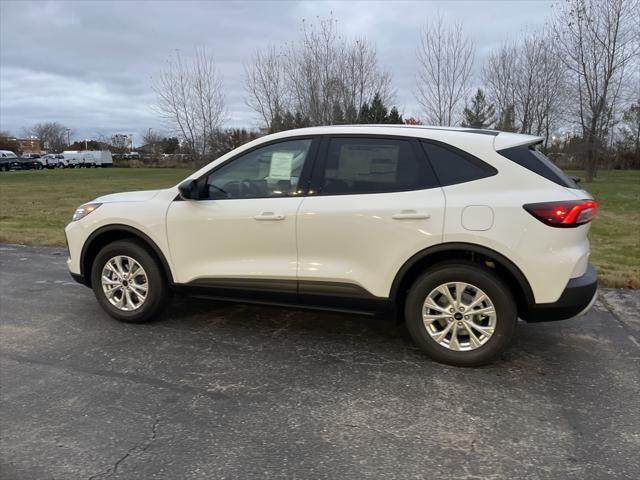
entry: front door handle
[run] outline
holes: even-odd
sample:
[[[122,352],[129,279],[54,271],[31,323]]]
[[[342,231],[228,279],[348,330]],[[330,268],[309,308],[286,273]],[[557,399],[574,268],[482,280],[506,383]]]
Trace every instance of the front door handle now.
[[[264,212],[262,213],[253,217],[255,220],[262,221],[278,221],[283,220],[285,219],[285,215],[281,214],[277,214],[273,212]]]
[[[427,213],[423,212],[419,212],[415,210],[403,210],[399,213],[393,214],[391,218],[398,220],[412,220],[425,219],[429,219],[431,215]]]

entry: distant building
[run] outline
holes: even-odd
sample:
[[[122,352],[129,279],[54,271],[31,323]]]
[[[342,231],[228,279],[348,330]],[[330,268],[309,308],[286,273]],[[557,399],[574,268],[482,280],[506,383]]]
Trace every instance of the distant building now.
[[[42,147],[40,139],[34,137],[29,138],[25,139],[14,138],[10,139],[18,143],[20,151],[24,154],[33,153],[38,154],[42,154]]]

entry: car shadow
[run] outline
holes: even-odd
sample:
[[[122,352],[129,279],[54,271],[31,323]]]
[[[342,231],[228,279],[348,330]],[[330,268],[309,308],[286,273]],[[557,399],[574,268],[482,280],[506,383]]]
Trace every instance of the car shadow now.
[[[165,313],[164,318],[155,324],[174,329],[195,331],[203,335],[215,336],[221,332],[232,337],[243,338],[247,341],[261,342],[276,337],[281,345],[292,347],[302,345],[325,345],[328,350],[358,353],[367,356],[377,356],[407,360],[421,364],[435,363],[414,344],[404,323],[388,315],[371,316],[284,307],[233,303],[177,296]],[[554,350],[564,348],[559,344],[553,329],[519,321],[512,346],[491,364],[480,368],[487,369],[511,367],[528,371],[539,375],[545,358],[557,354]]]

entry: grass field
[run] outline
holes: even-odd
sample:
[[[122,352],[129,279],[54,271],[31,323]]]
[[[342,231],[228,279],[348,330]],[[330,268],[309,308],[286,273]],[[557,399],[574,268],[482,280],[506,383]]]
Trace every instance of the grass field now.
[[[82,169],[78,170],[55,170],[0,173],[0,242],[47,245],[64,245],[63,229],[77,206],[100,195],[114,192],[162,188],[174,185],[189,174],[189,169]],[[640,288],[640,171],[602,171],[594,182],[582,183],[599,201],[599,211],[591,230],[592,261],[598,269],[602,286]],[[581,176],[581,172],[570,172],[575,175]]]
[[[590,232],[592,253],[591,260],[598,270],[600,283],[604,286],[617,287],[640,288],[640,170],[627,171],[612,170],[599,172],[594,182],[581,182],[582,186],[592,194],[598,202],[598,211]],[[575,171],[570,174],[584,177],[583,172]]]
[[[191,173],[189,169],[132,169],[114,168],[112,169],[75,169],[9,172],[0,174],[0,242],[46,245],[64,245],[65,241],[63,229],[78,206],[101,195],[115,192],[165,188],[176,184]]]

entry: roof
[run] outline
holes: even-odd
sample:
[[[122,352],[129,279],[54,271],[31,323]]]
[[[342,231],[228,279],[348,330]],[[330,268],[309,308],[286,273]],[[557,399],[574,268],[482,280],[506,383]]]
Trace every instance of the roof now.
[[[451,127],[435,126],[415,125],[393,124],[348,124],[346,125],[334,125],[310,127],[299,129],[307,131],[316,130],[318,131],[315,133],[320,133],[325,130],[343,129],[359,129],[363,128],[382,129],[392,128],[393,129],[420,130],[425,130],[444,131],[466,133],[485,135],[496,136],[501,132],[495,130],[470,128],[464,127]]]
[[[495,130],[460,127],[450,127],[394,124],[356,124],[354,125],[340,125],[309,127],[280,132],[263,137],[256,144],[269,139],[283,138],[296,135],[349,134],[371,134],[409,136],[435,140],[453,144],[486,142],[493,145],[494,150],[499,150],[511,147],[538,143],[542,141],[543,137],[534,136],[526,134],[503,132]]]

